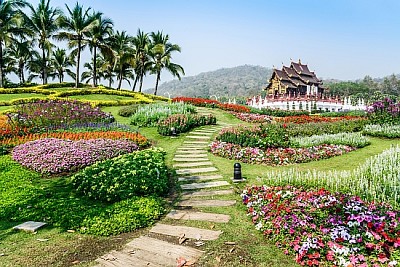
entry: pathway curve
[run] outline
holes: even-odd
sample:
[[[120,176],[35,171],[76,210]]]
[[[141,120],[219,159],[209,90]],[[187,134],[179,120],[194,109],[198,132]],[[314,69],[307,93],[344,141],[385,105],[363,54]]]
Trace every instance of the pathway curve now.
[[[213,196],[234,194],[229,182],[218,172],[218,168],[208,159],[207,148],[212,136],[221,129],[222,125],[213,125],[195,129],[186,136],[182,146],[177,149],[174,156],[174,166],[179,176],[179,181],[183,192],[181,199],[164,219],[154,225],[147,234],[139,237],[130,242],[120,251],[112,251],[97,259],[98,267],[135,266],[174,267],[193,266],[204,253],[201,249],[201,245],[208,241],[218,239],[223,232],[219,230],[214,230],[185,226],[186,221],[204,221],[218,224],[228,223],[230,219],[229,215],[214,213],[202,212],[197,209],[204,207],[223,207],[235,205],[235,200],[216,200]],[[200,247],[197,248],[187,246],[188,241],[192,241]]]

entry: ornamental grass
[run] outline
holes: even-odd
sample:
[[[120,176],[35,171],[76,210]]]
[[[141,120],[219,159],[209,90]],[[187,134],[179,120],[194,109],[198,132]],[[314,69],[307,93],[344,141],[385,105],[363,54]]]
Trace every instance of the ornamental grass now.
[[[251,218],[257,230],[261,231],[267,238],[275,242],[277,246],[283,250],[285,254],[294,255],[297,263],[304,266],[328,266],[361,267],[397,266],[400,255],[400,212],[393,209],[390,205],[365,201],[358,196],[339,193],[332,193],[324,189],[311,190],[288,185],[283,187],[254,186],[245,188],[242,195],[243,202],[247,207],[247,213]]]

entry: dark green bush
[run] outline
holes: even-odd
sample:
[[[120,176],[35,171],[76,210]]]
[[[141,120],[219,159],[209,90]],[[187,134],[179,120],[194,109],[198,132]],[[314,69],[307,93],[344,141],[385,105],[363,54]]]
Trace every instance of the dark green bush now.
[[[118,115],[119,115],[123,117],[129,117],[134,114],[137,110],[139,106],[140,105],[130,105],[128,106],[123,107],[118,111]]]
[[[355,110],[353,111],[334,112],[325,112],[320,114],[320,116],[325,117],[338,117],[351,116],[355,116],[366,117],[367,115],[366,111],[362,110]]]
[[[123,155],[115,158],[100,162],[87,167],[82,171],[72,176],[72,182],[77,191],[93,199],[97,199],[108,202],[114,202],[130,198],[134,196],[146,196],[151,195],[164,196],[168,193],[170,186],[170,182],[167,167],[164,162],[166,153],[160,149],[154,148]]]
[[[263,115],[265,115],[277,117],[298,116],[305,115],[309,115],[309,113],[308,111],[296,110],[289,110],[269,109],[259,109],[251,107],[250,109],[252,114],[253,113]]]
[[[305,136],[319,135],[326,134],[334,134],[344,132],[357,132],[362,131],[364,127],[369,122],[366,120],[361,120],[344,120],[333,122],[317,123],[313,123],[299,124],[291,123],[287,124],[287,133],[290,137]]]
[[[216,124],[216,117],[212,115],[208,115],[200,116],[202,115],[182,114],[175,114],[171,115],[159,123],[157,130],[161,135],[168,136],[172,135],[172,128],[174,128],[177,134],[187,132],[194,128],[199,126]]]

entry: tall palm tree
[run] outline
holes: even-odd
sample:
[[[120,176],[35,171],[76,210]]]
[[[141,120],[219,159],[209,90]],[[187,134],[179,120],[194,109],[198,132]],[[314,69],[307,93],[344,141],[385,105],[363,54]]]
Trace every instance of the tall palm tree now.
[[[98,72],[99,72],[98,76],[108,81],[108,87],[110,87],[110,89],[114,80],[115,75],[114,68],[115,63],[114,65],[115,58],[112,56],[107,56],[99,55],[97,59],[98,67],[99,65]]]
[[[58,77],[60,83],[62,83],[64,79],[64,73],[66,73],[75,80],[75,73],[68,67],[71,67],[75,65],[75,60],[71,57],[67,56],[66,50],[64,49],[57,48],[57,50],[53,51],[51,60],[53,72],[49,75],[54,78]]]
[[[21,84],[26,82],[25,81],[25,77],[24,72],[25,71],[27,62],[30,61],[30,60],[32,56],[31,52],[32,42],[31,40],[15,40],[7,50],[7,55],[11,58],[12,62],[12,63],[15,67],[15,70],[13,72],[17,75],[19,79]]]
[[[42,61],[41,59],[42,67],[42,76],[43,84],[47,84],[48,76],[48,62],[51,53],[51,49],[54,45],[50,41],[54,36],[59,29],[58,23],[62,15],[62,10],[58,8],[54,8],[50,6],[50,0],[40,0],[36,8],[32,4],[28,4],[30,12],[30,16],[25,16],[26,27],[38,36],[35,37],[38,41],[42,54]]]
[[[66,4],[66,7],[68,12],[68,16],[62,16],[60,22],[60,27],[66,31],[59,32],[57,36],[58,40],[68,40],[69,48],[77,48],[72,52],[77,58],[75,85],[76,89],[79,85],[80,77],[80,63],[81,51],[86,47],[87,43],[85,37],[92,29],[98,25],[97,17],[93,14],[89,14],[91,8],[84,9],[83,6],[76,3],[75,7],[71,10]]]
[[[22,34],[23,30],[19,26],[21,22],[21,16],[19,16],[20,8],[24,6],[26,2],[22,0],[0,0],[0,87],[4,87],[4,81],[5,76],[3,72],[4,65],[3,58],[3,45],[7,46],[9,44],[14,41],[16,35]]]
[[[87,70],[88,71],[83,71],[81,75],[81,81],[88,83],[95,77],[96,81],[96,84],[100,81],[102,73],[103,72],[97,71],[96,76],[94,76],[93,60],[92,59],[92,63],[85,62],[84,66]],[[99,65],[102,63],[101,60],[96,60],[96,64],[97,64],[96,68],[98,69],[102,66]]]
[[[40,78],[43,82],[44,78],[43,73],[43,59],[39,52],[35,50],[31,50],[31,58],[29,62],[28,60],[27,67],[29,71],[29,75],[27,79],[29,83],[30,82],[36,78]],[[46,61],[49,59],[45,59]]]
[[[125,80],[127,74],[128,75],[133,78],[133,70],[135,62],[135,50],[132,44],[133,38],[126,33],[126,31],[121,32],[117,31],[110,39],[111,47],[114,52],[115,61],[114,65],[114,69],[118,71],[117,77],[118,83],[117,89],[120,89],[121,87],[122,80]]]
[[[92,79],[93,83],[93,87],[97,87],[97,81],[99,81],[95,78],[97,75],[97,48],[100,48],[101,53],[106,54],[112,54],[112,51],[110,47],[107,42],[107,38],[109,38],[113,33],[113,23],[111,19],[104,17],[102,13],[98,12],[93,15],[98,19],[98,24],[94,27],[87,34],[89,45],[93,55],[92,59],[93,67],[92,66],[93,72],[92,70],[93,75]]]
[[[134,37],[133,42],[135,46],[136,51],[135,55],[136,61],[136,68],[135,66],[136,77],[133,88],[133,92],[135,89],[136,85],[138,81],[140,82],[139,91],[140,92],[142,91],[143,79],[143,78],[150,69],[151,65],[150,61],[149,60],[149,50],[150,40],[148,34],[138,29],[137,35]]]
[[[158,86],[160,79],[162,70],[165,69],[171,73],[175,77],[181,79],[180,73],[184,75],[184,71],[183,67],[177,64],[171,62],[171,54],[174,52],[181,52],[181,49],[179,45],[170,43],[169,40],[169,35],[164,35],[159,30],[157,33],[153,32],[150,35],[151,41],[150,55],[152,64],[152,68],[151,72],[156,74],[156,82],[154,94],[155,95],[157,94]]]

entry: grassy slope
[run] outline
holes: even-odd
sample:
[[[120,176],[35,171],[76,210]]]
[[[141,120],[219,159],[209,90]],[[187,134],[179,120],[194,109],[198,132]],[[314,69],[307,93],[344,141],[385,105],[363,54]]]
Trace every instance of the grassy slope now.
[[[24,93],[20,93],[22,94],[0,94],[0,101],[10,101],[15,99],[28,98],[46,98],[47,96],[40,94]]]

